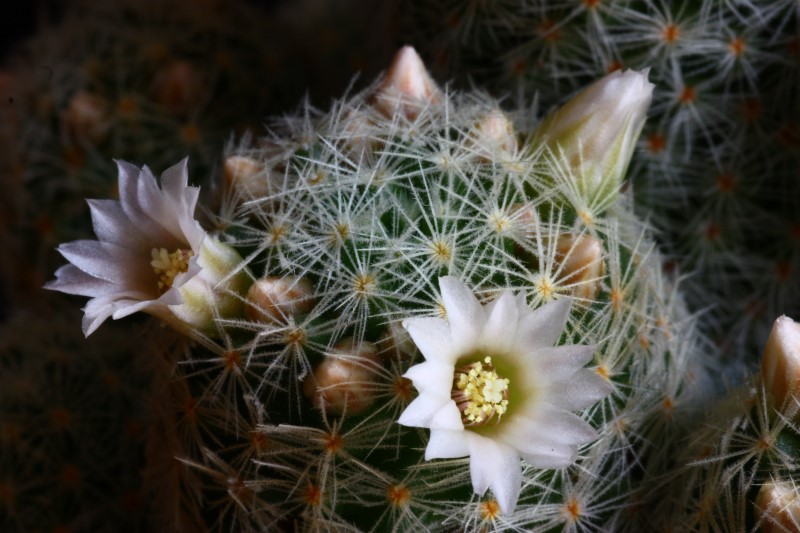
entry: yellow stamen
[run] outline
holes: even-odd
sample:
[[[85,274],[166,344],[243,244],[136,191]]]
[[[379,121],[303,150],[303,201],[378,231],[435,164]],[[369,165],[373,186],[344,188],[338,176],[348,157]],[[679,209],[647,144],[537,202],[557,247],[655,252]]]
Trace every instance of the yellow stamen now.
[[[483,359],[455,370],[451,395],[462,414],[462,421],[466,426],[483,425],[490,423],[497,423],[506,412],[508,407],[509,379],[500,378],[493,366],[491,357],[487,356]],[[497,418],[492,422],[496,414]]]
[[[190,250],[178,249],[171,253],[164,248],[152,248],[151,253],[152,259],[150,263],[158,277],[157,285],[160,292],[165,292],[171,288],[174,282],[176,276],[187,271],[189,262],[194,253]]]

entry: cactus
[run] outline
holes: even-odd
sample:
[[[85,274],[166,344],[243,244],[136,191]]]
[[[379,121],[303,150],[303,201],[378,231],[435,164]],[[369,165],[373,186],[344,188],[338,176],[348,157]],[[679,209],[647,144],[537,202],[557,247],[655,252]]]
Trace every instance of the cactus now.
[[[444,91],[433,80],[412,48],[402,49],[386,75],[364,91],[336,102],[328,112],[308,107],[273,124],[267,136],[230,146],[224,162],[225,192],[206,235],[198,235],[238,254],[222,262],[204,261],[196,253],[191,209],[198,193],[186,184],[185,166],[166,171],[159,187],[150,172],[120,164],[120,200],[92,203],[98,241],[78,241],[59,248],[69,261],[49,288],[92,297],[86,308],[87,334],[107,318],[119,318],[139,308],[175,327],[154,330],[148,355],[166,363],[153,403],[158,407],[147,456],[146,494],[153,494],[151,515],[160,529],[267,530],[550,530],[554,528],[636,530],[655,519],[635,512],[673,469],[688,416],[700,409],[707,393],[708,350],[646,227],[632,212],[631,198],[618,187],[652,90],[641,73],[612,74],[576,100],[623,79],[637,111],[603,115],[618,160],[592,162],[581,135],[559,135],[558,121],[577,119],[568,112],[538,131],[518,131],[528,114],[508,115],[486,93]],[[197,278],[218,280],[209,298],[190,299]],[[184,309],[202,308],[202,325]],[[606,110],[610,103],[600,100],[590,110]],[[124,229],[145,216],[135,232]],[[170,244],[163,229],[174,228]]]
[[[80,318],[75,307],[53,299],[48,313],[16,313],[0,327],[0,503],[0,525],[4,531],[135,531],[145,526],[142,513],[147,507],[141,470],[144,465],[143,441],[151,415],[141,396],[153,381],[144,364],[150,356],[148,343],[131,338],[131,328],[110,326],[86,341],[74,323]]]
[[[719,347],[729,379],[737,381],[754,369],[772,321],[781,314],[798,315],[796,177],[800,115],[796,94],[800,79],[798,53],[800,13],[795,2],[759,0],[749,2],[588,0],[569,2],[512,0],[493,2],[407,2],[397,11],[406,15],[406,29],[414,34],[410,41],[434,59],[431,66],[438,76],[479,83],[497,94],[509,94],[514,106],[528,105],[535,94],[537,105],[547,109],[601,74],[621,67],[647,69],[656,86],[651,115],[634,159],[629,177],[639,214],[653,223],[660,243],[682,273],[691,275],[683,287],[691,309],[703,312],[702,329]]]
[[[679,467],[667,478],[665,494],[670,495],[659,503],[660,528],[698,531],[796,531],[800,526],[800,493],[794,479],[800,456],[800,427],[798,423],[798,360],[798,324],[784,316],[777,319],[767,342],[761,362],[761,372],[742,386],[729,391],[696,427],[685,449],[679,456]]]

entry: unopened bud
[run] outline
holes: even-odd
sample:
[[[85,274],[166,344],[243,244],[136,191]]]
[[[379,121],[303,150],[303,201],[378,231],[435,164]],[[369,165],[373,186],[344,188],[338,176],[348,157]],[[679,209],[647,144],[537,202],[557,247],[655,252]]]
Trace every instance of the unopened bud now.
[[[262,163],[251,158],[243,156],[230,156],[226,158],[224,165],[224,175],[227,182],[240,194],[246,198],[262,198],[266,197],[272,193],[271,173]]]
[[[201,268],[200,272],[178,289],[180,293],[183,303],[169,307],[175,316],[185,323],[207,333],[215,334],[216,317],[237,318],[242,316],[243,307],[241,298],[248,286],[249,278],[242,268],[242,258],[232,247],[211,236],[207,236],[200,247],[197,263]]]
[[[797,489],[792,483],[784,482],[766,481],[761,487],[756,498],[755,504],[758,515],[762,533],[770,533],[800,531],[800,496]]]
[[[800,324],[785,316],[781,316],[775,322],[767,341],[761,364],[761,374],[766,392],[773,406],[780,409],[793,397],[797,397],[800,390]]]
[[[350,339],[337,345],[316,368],[312,377],[305,380],[304,391],[315,407],[320,408],[324,407],[328,412],[339,414],[344,412],[355,414],[362,412],[373,403],[376,395],[376,373],[370,368],[380,361],[377,348],[372,343],[364,342],[357,344]]]
[[[603,246],[600,240],[590,235],[581,235],[565,234],[558,237],[556,251],[556,259],[559,265],[559,271],[561,275],[561,282],[574,286],[573,295],[578,298],[594,299],[599,289],[601,280],[604,273]]]
[[[312,308],[314,303],[313,294],[313,289],[310,282],[304,278],[287,276],[285,277],[267,277],[257,280],[250,288],[247,294],[247,300],[246,315],[252,320],[264,323],[270,323],[283,321],[288,317],[306,313]]]
[[[110,127],[108,115],[109,107],[107,102],[100,96],[85,92],[77,92],[70,100],[62,118],[67,134],[75,140],[87,140],[93,143],[97,143],[104,139],[108,132]]]
[[[421,59],[413,47],[404,45],[395,55],[386,76],[374,96],[374,106],[388,117],[393,117],[396,111],[401,110],[406,117],[413,120],[427,105],[441,102],[441,91],[433,80]]]
[[[343,131],[342,140],[345,146],[357,160],[363,154],[369,154],[375,151],[379,146],[381,141],[374,135],[375,127],[374,119],[369,113],[362,109],[355,109],[346,113],[343,118],[341,130]]]
[[[628,70],[624,72],[614,71],[586,88],[546,118],[535,132],[534,143],[545,143],[557,157],[565,160],[577,180],[579,190],[583,196],[591,200],[603,200],[616,195],[626,172],[652,100],[653,85],[647,81],[647,70],[640,72]]]
[[[467,141],[476,152],[479,158],[490,161],[495,161],[499,158],[506,158],[515,153],[518,148],[516,133],[513,124],[501,110],[493,110],[487,114],[477,123],[473,137]]]
[[[188,112],[190,108],[198,104],[201,99],[201,92],[206,87],[196,68],[191,62],[184,60],[176,60],[167,64],[157,76],[153,86],[153,98],[171,113],[176,114],[182,114]]]

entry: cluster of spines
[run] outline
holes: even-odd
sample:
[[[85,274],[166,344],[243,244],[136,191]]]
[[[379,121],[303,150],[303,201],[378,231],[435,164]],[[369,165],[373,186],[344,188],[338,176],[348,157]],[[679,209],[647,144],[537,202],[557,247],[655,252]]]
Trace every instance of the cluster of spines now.
[[[375,95],[381,85],[336,104],[328,114],[309,109],[296,118],[285,118],[277,134],[233,149],[226,160],[230,204],[216,223],[245,257],[256,280],[247,299],[248,319],[220,321],[218,338],[196,337],[202,342],[179,356],[177,416],[191,423],[175,440],[173,454],[183,458],[182,483],[201,478],[213,505],[213,524],[294,525],[306,529],[374,527],[465,526],[543,530],[559,525],[579,528],[624,522],[638,492],[654,482],[647,473],[670,464],[670,450],[647,444],[666,441],[679,428],[679,417],[699,392],[704,369],[689,358],[701,349],[685,307],[661,268],[661,259],[627,203],[597,206],[581,197],[572,175],[544,150],[519,149],[516,133],[502,143],[488,143],[484,121],[497,115],[496,104],[484,95],[440,94],[411,111],[399,104],[387,112]],[[487,302],[502,289],[522,290],[533,308],[554,298],[572,296],[577,304],[567,330],[567,342],[596,344],[596,371],[616,385],[613,397],[586,413],[604,437],[583,450],[577,466],[561,471],[528,469],[518,511],[503,517],[491,496],[470,498],[467,460],[422,462],[425,433],[396,425],[397,416],[415,394],[402,375],[416,356],[398,322],[408,315],[442,315],[435,279],[448,273],[460,276]]]

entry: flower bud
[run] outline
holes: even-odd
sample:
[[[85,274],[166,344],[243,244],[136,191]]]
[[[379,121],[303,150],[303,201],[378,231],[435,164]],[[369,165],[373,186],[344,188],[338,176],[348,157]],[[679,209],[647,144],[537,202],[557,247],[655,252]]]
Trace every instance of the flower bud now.
[[[775,322],[768,338],[761,364],[761,373],[766,392],[773,406],[780,409],[791,397],[797,397],[800,390],[800,324],[785,316],[781,316]]]
[[[289,276],[285,277],[267,277],[257,280],[250,288],[247,294],[247,302],[246,313],[249,319],[264,323],[270,323],[282,321],[287,317],[307,313],[313,306],[313,289],[308,279]]]
[[[581,235],[565,234],[558,237],[556,245],[556,259],[559,265],[559,271],[561,275],[561,282],[572,285],[574,284],[573,295],[579,298],[593,299],[597,294],[604,271],[603,254],[603,247],[601,241],[590,235]]]
[[[110,127],[108,115],[108,104],[102,97],[86,92],[79,92],[72,96],[62,117],[67,134],[74,139],[88,141],[96,143],[102,140],[108,132]]]
[[[243,313],[241,295],[245,293],[250,280],[245,271],[241,268],[242,258],[233,248],[210,236],[206,236],[199,250],[197,264],[200,268],[198,273],[178,289],[182,299],[182,304],[168,306],[173,314],[184,323],[207,333],[213,333],[216,317],[240,317]]]
[[[761,531],[765,533],[771,533],[800,530],[800,495],[793,484],[785,482],[766,481],[761,487],[755,501],[756,510],[759,516]]]
[[[375,134],[375,122],[373,116],[363,109],[357,108],[344,113],[341,125],[343,145],[353,158],[357,160],[374,152],[381,146],[381,140]]]
[[[392,117],[399,108],[408,119],[414,120],[426,105],[439,102],[441,98],[440,90],[430,75],[421,59],[413,47],[404,45],[395,55],[385,78],[375,93],[373,102],[376,108],[388,117]]]
[[[357,344],[351,339],[338,344],[315,369],[313,377],[304,381],[304,392],[316,408],[324,407],[326,411],[338,414],[345,412],[355,414],[362,412],[371,405],[375,398],[375,373],[369,367],[379,361],[378,349],[372,343],[364,342]]]
[[[488,161],[495,161],[499,158],[508,158],[517,151],[518,145],[514,125],[502,111],[495,109],[482,117],[476,126],[474,135],[468,142],[477,153],[479,158]]]
[[[175,60],[165,66],[155,79],[153,87],[153,96],[155,100],[173,114],[183,114],[187,112],[194,106],[200,103],[201,93],[204,89],[205,85],[197,69],[191,62],[184,60]]]
[[[231,156],[226,158],[224,165],[224,176],[227,182],[240,194],[246,198],[261,198],[270,195],[272,191],[271,176],[270,172],[266,169],[262,163],[251,158],[243,156]]]
[[[546,118],[535,132],[534,143],[545,143],[555,155],[565,161],[577,179],[579,191],[585,197],[592,200],[604,200],[615,196],[624,177],[646,117],[652,98],[653,85],[647,81],[647,70],[640,72],[628,70],[613,72],[586,88]]]

